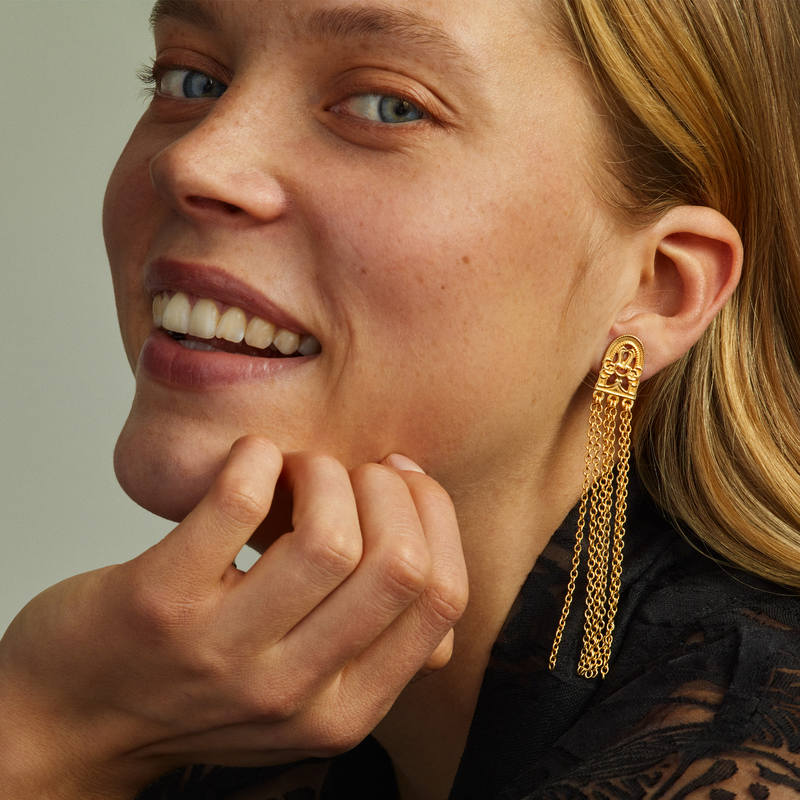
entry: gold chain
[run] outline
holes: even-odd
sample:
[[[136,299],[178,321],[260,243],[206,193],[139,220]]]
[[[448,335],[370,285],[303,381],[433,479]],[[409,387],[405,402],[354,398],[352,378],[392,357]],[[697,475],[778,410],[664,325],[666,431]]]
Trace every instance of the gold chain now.
[[[577,672],[586,677],[596,677],[600,666],[604,630],[606,626],[606,598],[608,582],[608,567],[611,531],[611,515],[613,488],[614,444],[618,399],[615,395],[608,395],[603,422],[602,463],[598,492],[599,498],[597,518],[594,522],[595,535],[590,537],[587,588],[587,606],[585,614],[584,637],[583,647]]]
[[[595,391],[590,411],[589,422],[589,435],[586,447],[587,451],[584,472],[576,538],[569,581],[566,596],[556,634],[554,640],[549,661],[549,669],[554,669],[560,644],[567,619],[569,614],[579,570],[583,536],[584,521],[586,516],[588,498],[590,489],[597,480],[599,471],[598,467],[600,448],[601,408],[603,397],[601,392]]]
[[[617,488],[614,541],[612,556],[608,606],[608,624],[603,644],[599,670],[604,678],[607,674],[614,627],[614,622],[618,606],[621,580],[626,514],[626,505],[630,452],[632,413],[633,401],[624,397],[621,404],[619,454],[617,473]]]

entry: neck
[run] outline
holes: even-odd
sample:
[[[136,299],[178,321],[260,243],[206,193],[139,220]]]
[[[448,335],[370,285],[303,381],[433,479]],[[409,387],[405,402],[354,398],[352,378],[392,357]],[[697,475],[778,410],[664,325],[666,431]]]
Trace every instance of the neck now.
[[[491,649],[528,574],[553,533],[579,497],[583,466],[583,442],[564,458],[565,469],[537,471],[545,477],[538,487],[528,478],[512,492],[506,479],[504,495],[496,486],[481,497],[455,498],[470,581],[469,606],[455,629],[454,654],[445,668],[407,687],[373,733],[394,761],[402,800],[447,800],[468,734]]]

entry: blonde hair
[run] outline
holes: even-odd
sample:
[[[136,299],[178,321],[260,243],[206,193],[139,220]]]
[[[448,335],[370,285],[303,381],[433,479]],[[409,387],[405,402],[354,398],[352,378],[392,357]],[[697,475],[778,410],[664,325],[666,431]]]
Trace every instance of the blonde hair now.
[[[636,419],[635,442],[639,472],[655,500],[706,545],[734,564],[787,586],[800,588],[800,163],[800,3],[773,0],[556,0],[560,32],[574,56],[582,63],[608,127],[606,167],[621,190],[605,198],[632,224],[649,224],[671,207],[684,204],[708,206],[720,211],[736,226],[744,242],[745,258],[740,287],[688,355],[647,382]]]

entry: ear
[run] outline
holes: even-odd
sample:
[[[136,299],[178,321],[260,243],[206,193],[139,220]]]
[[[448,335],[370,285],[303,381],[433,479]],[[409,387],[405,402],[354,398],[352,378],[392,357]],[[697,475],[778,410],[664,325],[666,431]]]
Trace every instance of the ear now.
[[[638,285],[632,299],[620,311],[609,332],[606,347],[619,335],[635,335],[645,346],[644,380],[684,355],[696,342],[737,286],[741,270],[743,248],[738,232],[722,214],[708,207],[682,206],[668,211],[654,226],[632,235],[636,241],[631,253],[640,264]]]

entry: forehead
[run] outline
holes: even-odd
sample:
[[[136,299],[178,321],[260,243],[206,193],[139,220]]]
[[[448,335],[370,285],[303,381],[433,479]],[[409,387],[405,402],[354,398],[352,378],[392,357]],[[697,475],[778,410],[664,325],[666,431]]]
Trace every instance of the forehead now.
[[[515,36],[536,34],[535,19],[544,15],[545,7],[540,0],[395,0],[389,4],[369,0],[156,0],[150,20],[156,28],[162,21],[179,21],[210,32],[216,32],[247,19],[246,31],[262,37],[279,28],[288,29],[298,36],[324,40],[380,40],[410,47],[425,48],[468,72],[488,65],[478,63],[481,50],[489,49],[495,57],[503,57],[498,44],[508,45]]]

